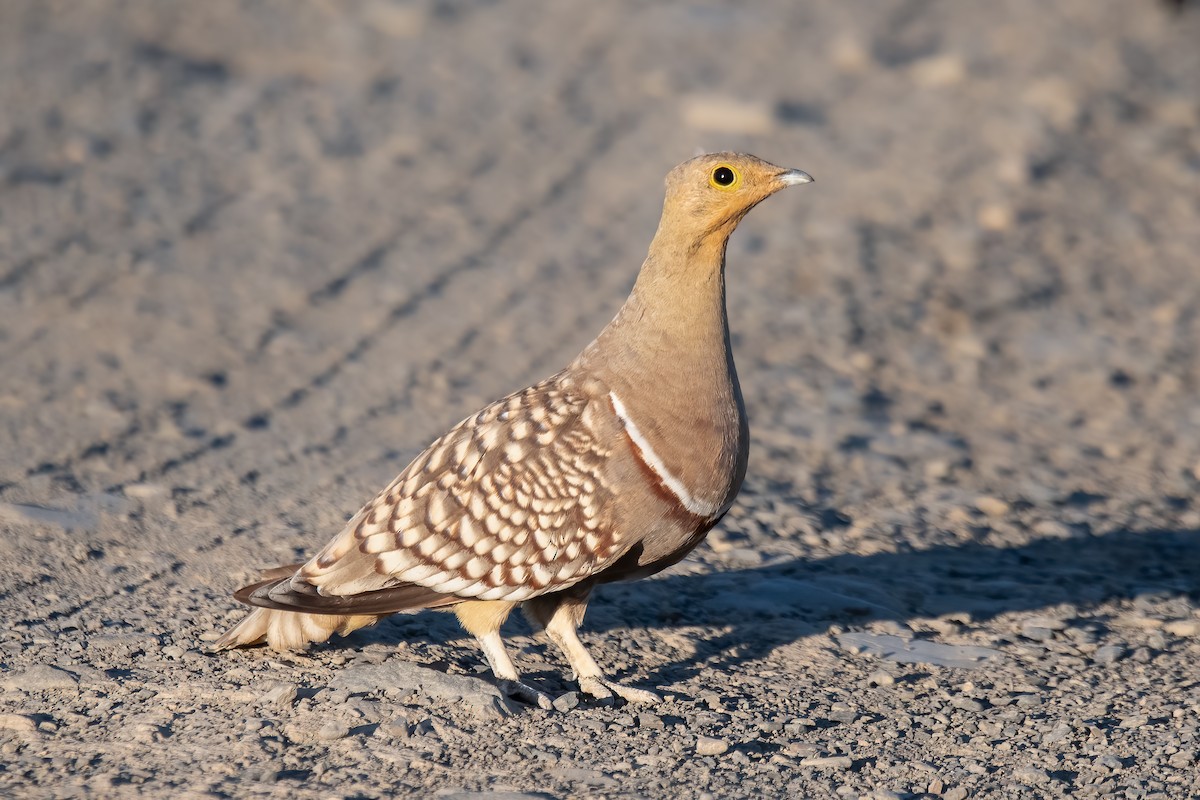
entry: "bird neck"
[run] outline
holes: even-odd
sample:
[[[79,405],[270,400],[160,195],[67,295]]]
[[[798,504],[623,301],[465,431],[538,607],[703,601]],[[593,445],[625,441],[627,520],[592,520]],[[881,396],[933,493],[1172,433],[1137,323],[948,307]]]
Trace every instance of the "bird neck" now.
[[[725,308],[724,258],[727,235],[682,242],[663,236],[660,229],[628,300],[611,322],[574,365],[601,379],[664,467],[695,498],[715,509],[727,508],[745,473],[748,439],[744,406],[734,367]]]
[[[608,351],[605,357],[618,359],[620,372],[636,375],[654,385],[665,379],[685,379],[676,386],[684,387],[693,382],[714,380],[721,373],[733,374],[733,363],[730,349],[725,294],[725,253],[728,236],[719,233],[691,241],[672,236],[660,227],[628,300],[596,342]]]

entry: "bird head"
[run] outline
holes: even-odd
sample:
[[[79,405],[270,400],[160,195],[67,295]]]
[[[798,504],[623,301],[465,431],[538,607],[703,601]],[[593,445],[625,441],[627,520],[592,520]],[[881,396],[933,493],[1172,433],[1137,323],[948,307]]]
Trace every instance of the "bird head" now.
[[[663,221],[669,225],[675,235],[694,237],[697,244],[715,234],[727,237],[749,210],[772,194],[786,187],[812,182],[813,178],[803,171],[779,167],[749,154],[722,152],[698,156],[682,163],[670,171],[666,179],[666,196]]]

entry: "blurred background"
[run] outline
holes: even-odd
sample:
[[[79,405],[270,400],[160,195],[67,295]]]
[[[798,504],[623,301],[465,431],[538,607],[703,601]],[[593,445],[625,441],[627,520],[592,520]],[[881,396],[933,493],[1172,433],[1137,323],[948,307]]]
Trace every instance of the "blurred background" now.
[[[754,472],[812,503],[865,504],[872,495],[905,507],[922,488],[1003,496],[1036,504],[1077,496],[1094,512],[1106,503],[1150,503],[1158,514],[1189,513],[1200,469],[1200,404],[1196,403],[1200,232],[1200,16],[1147,0],[973,3],[924,0],[733,4],[608,3],[579,8],[481,2],[4,2],[0,15],[0,500],[71,505],[75,496],[126,496],[132,483],[218,509],[215,525],[263,523],[293,492],[332,525],[436,433],[482,403],[559,368],[606,323],[631,284],[657,221],[664,172],[699,149],[740,149],[813,173],[818,183],[765,204],[735,237],[730,250],[731,321],[757,442]]]
[[[561,368],[610,320],[632,284],[658,220],[665,172],[699,150],[739,149],[813,174],[817,183],[772,198],[745,221],[729,247],[730,324],[754,440],[744,496],[706,545],[663,580],[605,594],[588,617],[604,662],[692,697],[709,683],[755,707],[815,719],[865,687],[872,662],[847,658],[823,632],[844,623],[846,597],[868,598],[882,630],[1001,649],[1012,662],[973,679],[1060,688],[1060,709],[1090,702],[1121,743],[1139,742],[1138,785],[1152,788],[1170,764],[1195,780],[1181,735],[1137,720],[1187,720],[1195,742],[1195,689],[1200,460],[1200,8],[1151,0],[775,0],[754,3],[232,2],[0,1],[0,533],[0,656],[4,668],[55,663],[84,675],[79,707],[40,705],[60,732],[45,745],[0,745],[12,777],[109,770],[116,787],[149,764],[181,785],[200,780],[187,759],[247,763],[260,734],[227,735],[269,678],[316,686],[348,657],[332,647],[291,669],[258,654],[202,655],[203,643],[240,614],[228,594],[261,567],[309,555],[433,437],[484,403]],[[870,756],[849,780],[869,785],[922,757],[982,792],[991,771],[965,762],[956,712],[944,749],[897,756],[877,730],[822,724],[812,735]],[[444,617],[425,615],[384,625],[347,646],[371,659],[416,641],[406,656],[470,672],[479,656]],[[972,759],[1042,767],[1060,757],[1004,728],[1007,752],[979,736]],[[531,775],[494,730],[462,752],[498,754],[472,780]],[[92,759],[93,747],[148,731],[175,744]],[[1062,768],[1082,783],[1105,781],[1109,769],[1084,756]],[[871,697],[904,715],[913,695],[874,682]],[[243,796],[240,765],[211,780],[217,796]],[[848,575],[831,599],[795,588]],[[822,796],[819,783],[787,793],[751,783],[761,796]],[[707,786],[707,773],[661,771],[662,779]],[[724,761],[733,788],[751,772],[745,759]],[[556,658],[526,639],[517,661]],[[287,775],[303,780],[312,765],[302,752]],[[644,745],[635,732],[619,746],[629,760]],[[580,726],[566,733],[576,744],[595,738]],[[771,580],[775,600],[750,597]],[[0,698],[15,713],[37,705]]]

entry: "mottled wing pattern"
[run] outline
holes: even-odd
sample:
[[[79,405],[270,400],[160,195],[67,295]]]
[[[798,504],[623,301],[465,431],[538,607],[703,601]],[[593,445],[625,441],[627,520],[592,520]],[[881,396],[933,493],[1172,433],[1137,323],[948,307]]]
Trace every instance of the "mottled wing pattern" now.
[[[410,583],[463,599],[520,600],[572,585],[618,557],[624,551],[606,511],[611,494],[603,473],[610,446],[596,434],[596,414],[603,413],[603,404],[593,403],[560,375],[492,404],[462,422],[417,457],[375,501],[364,508],[337,539],[304,567],[299,576],[327,594],[344,594]],[[367,583],[348,575],[330,580],[350,564],[361,561],[368,554],[375,573]]]

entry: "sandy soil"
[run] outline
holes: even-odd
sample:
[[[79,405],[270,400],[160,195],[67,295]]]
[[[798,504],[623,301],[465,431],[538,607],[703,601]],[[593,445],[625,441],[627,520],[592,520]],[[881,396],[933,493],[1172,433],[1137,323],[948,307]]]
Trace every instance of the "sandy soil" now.
[[[0,530],[0,795],[16,797],[944,797],[1192,797],[1200,793],[1200,402],[1200,13],[1171,14],[1150,0],[790,2],[681,6],[615,1],[581,11],[513,3],[189,3],[11,0],[0,6]],[[740,504],[694,556],[659,579],[604,590],[592,606],[584,638],[617,677],[667,694],[653,710],[580,702],[555,650],[516,621],[509,632],[519,666],[562,701],[549,713],[499,701],[471,643],[446,614],[407,615],[305,655],[206,652],[216,635],[242,614],[228,594],[262,567],[309,554],[437,433],[487,401],[558,369],[602,327],[628,291],[658,217],[662,175],[697,149],[740,148],[813,173],[818,183],[774,199],[751,215],[729,247],[730,314],[755,443]]]

